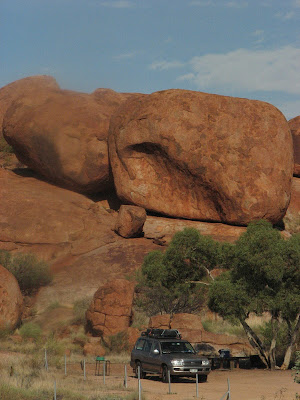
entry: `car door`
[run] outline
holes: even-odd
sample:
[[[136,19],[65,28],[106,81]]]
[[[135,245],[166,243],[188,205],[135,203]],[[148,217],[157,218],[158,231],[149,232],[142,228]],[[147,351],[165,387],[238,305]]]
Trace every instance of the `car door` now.
[[[154,340],[150,351],[150,356],[149,358],[150,362],[149,369],[154,373],[160,373],[161,363],[161,349],[158,341]]]

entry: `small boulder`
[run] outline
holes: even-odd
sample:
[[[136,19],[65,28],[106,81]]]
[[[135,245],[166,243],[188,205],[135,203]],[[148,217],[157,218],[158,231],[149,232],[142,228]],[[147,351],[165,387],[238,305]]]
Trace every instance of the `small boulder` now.
[[[143,229],[144,224],[146,220],[146,212],[144,208],[135,206],[123,205],[120,208],[116,224],[115,231],[121,236],[127,238],[136,237],[141,236]]]
[[[7,269],[0,265],[0,329],[7,329],[12,330],[16,328],[19,324],[21,320],[23,305],[23,297],[20,290],[18,283],[16,279]]]
[[[156,315],[151,317],[149,321],[149,328],[168,329],[170,329],[170,324],[171,318],[170,314],[165,314],[161,315]]]
[[[124,279],[118,279],[109,282],[98,289],[94,296],[94,298],[86,314],[88,330],[95,336],[110,336],[126,330],[130,325],[132,314],[132,308],[134,293],[135,283]]]
[[[293,140],[294,158],[294,175],[300,177],[300,116],[297,116],[289,121],[289,126],[291,130]]]

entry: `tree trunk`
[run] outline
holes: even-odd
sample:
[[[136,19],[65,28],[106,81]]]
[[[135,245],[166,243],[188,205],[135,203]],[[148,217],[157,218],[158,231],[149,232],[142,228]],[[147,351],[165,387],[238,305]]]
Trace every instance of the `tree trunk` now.
[[[282,370],[284,370],[288,369],[290,362],[291,357],[293,348],[296,342],[300,329],[300,314],[298,314],[295,327],[293,332],[291,332],[290,339],[288,346],[285,353],[284,361],[281,367]]]
[[[268,355],[265,348],[263,344],[259,338],[256,334],[246,322],[244,319],[240,319],[240,321],[244,329],[250,344],[257,351],[259,356],[261,360],[267,368],[270,368],[270,364]]]
[[[270,364],[271,371],[272,369],[273,371],[276,367],[276,343],[278,334],[279,326],[278,315],[274,315],[276,316],[272,316],[271,322],[272,326],[272,339],[269,352]]]

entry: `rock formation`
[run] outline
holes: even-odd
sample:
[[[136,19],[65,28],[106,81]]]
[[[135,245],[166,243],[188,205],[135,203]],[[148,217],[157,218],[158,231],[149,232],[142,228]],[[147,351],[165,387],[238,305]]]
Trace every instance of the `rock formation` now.
[[[146,220],[146,211],[141,207],[122,205],[119,211],[115,229],[116,232],[123,237],[128,238],[141,236],[144,224]]]
[[[125,202],[143,207],[148,210],[175,217],[223,222],[240,225],[246,224],[252,220],[262,218],[275,222],[281,220],[284,215],[290,199],[292,171],[293,170],[292,141],[289,126],[280,111],[273,106],[263,102],[208,94],[183,90],[168,90],[130,99],[123,104],[111,120],[109,136],[110,157],[117,194]]]
[[[294,177],[293,179],[292,186],[292,190],[291,201],[288,208],[285,216],[283,220],[285,227],[286,231],[292,234],[296,233],[300,233],[300,178]]]
[[[90,331],[94,334],[100,336],[109,336],[125,330],[130,326],[135,283],[124,279],[116,279],[116,280],[109,282],[98,289],[91,304],[89,309],[86,314],[87,324]]]
[[[17,281],[13,275],[6,269],[0,265],[0,329],[5,329],[12,330],[17,327],[21,320],[22,311],[23,303],[23,298]]]
[[[297,116],[289,121],[289,125],[292,133],[294,152],[294,175],[300,177],[300,116]]]

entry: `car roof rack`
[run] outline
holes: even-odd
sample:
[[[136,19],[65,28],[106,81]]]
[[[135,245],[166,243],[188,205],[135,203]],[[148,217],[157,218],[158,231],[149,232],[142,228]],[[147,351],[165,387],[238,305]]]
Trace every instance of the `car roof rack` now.
[[[147,330],[141,333],[141,336],[145,336],[153,338],[168,338],[181,339],[181,335],[178,330],[174,329],[162,329],[148,328]]]

